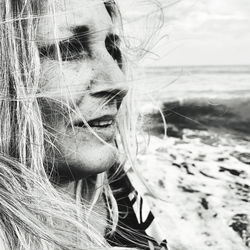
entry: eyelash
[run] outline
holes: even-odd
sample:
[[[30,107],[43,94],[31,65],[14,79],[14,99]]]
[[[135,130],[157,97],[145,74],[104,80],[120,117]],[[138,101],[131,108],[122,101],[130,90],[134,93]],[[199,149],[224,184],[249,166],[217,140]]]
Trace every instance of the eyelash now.
[[[61,55],[62,61],[69,61],[81,59],[85,56],[90,56],[90,52],[89,51],[85,52],[84,46],[81,41],[77,38],[68,42],[65,42],[61,44],[59,44],[60,53]]]
[[[61,59],[62,57],[62,61],[69,61],[82,59],[85,56],[90,56],[90,50],[86,51],[86,49],[82,42],[82,41],[77,38],[76,39],[68,41],[63,41],[58,43]],[[56,45],[53,44],[46,47],[43,47],[39,49],[39,53],[41,58],[45,57],[50,58],[54,60],[57,60],[57,49]]]

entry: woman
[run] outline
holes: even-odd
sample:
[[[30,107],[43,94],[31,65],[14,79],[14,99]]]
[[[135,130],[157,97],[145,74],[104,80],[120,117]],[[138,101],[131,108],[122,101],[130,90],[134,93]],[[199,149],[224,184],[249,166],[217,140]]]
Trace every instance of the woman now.
[[[128,91],[124,73],[125,69],[123,57],[119,47],[120,39],[116,30],[120,26],[117,7],[113,1],[89,0],[44,0],[40,1],[12,0],[1,0],[0,13],[1,50],[0,107],[0,209],[1,213],[0,226],[0,249],[109,249],[110,245],[149,248],[143,242],[149,242],[143,231],[138,231],[138,235],[143,239],[141,244],[122,244],[115,236],[119,230],[117,202],[113,194],[115,188],[119,188],[118,182],[113,182],[113,191],[110,184],[114,179],[124,178],[120,157],[129,156],[127,137],[123,136],[129,128],[126,105],[124,99]],[[116,127],[119,127],[120,136],[117,135]],[[119,150],[123,144],[122,154]]]

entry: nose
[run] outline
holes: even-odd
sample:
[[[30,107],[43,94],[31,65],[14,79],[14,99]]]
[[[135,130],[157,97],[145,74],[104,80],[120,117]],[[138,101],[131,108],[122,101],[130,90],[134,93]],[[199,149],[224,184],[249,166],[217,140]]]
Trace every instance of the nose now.
[[[97,62],[93,62],[94,67],[92,67],[94,74],[94,78],[91,83],[90,90],[90,94],[92,97],[105,99],[109,103],[116,103],[119,108],[122,101],[128,92],[128,84],[126,80],[124,72],[120,68],[110,55],[101,55],[102,60],[97,58]]]

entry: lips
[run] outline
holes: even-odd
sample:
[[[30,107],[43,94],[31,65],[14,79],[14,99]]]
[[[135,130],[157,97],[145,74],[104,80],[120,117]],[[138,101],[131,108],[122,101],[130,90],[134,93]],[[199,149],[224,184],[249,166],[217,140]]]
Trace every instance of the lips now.
[[[111,120],[109,121],[94,121],[90,123],[90,126],[93,127],[101,127],[99,128],[104,127],[102,128],[107,127],[111,125],[112,125],[113,121]]]
[[[113,140],[115,136],[116,132],[116,115],[104,115],[97,118],[93,119],[87,121],[88,125],[104,140],[107,142],[109,142]],[[89,131],[85,123],[81,120],[79,121],[75,121],[74,123],[74,127],[79,129],[79,132],[87,133],[91,133],[91,131]]]
[[[94,127],[101,128],[105,128],[112,125],[115,121],[115,116],[109,115],[106,115],[90,120],[87,121],[88,125],[93,128]],[[86,124],[82,121],[78,121],[74,122],[74,124],[75,127],[79,127],[86,128]]]

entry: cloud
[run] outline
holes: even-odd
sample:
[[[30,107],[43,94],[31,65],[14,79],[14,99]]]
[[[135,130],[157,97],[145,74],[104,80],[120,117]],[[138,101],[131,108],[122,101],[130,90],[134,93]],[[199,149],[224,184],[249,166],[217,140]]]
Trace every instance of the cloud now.
[[[162,51],[169,52],[172,50],[170,57],[174,59],[173,63],[183,63],[187,64],[189,59],[193,63],[195,62],[189,58],[195,58],[197,64],[205,64],[206,60],[210,65],[213,59],[215,65],[218,61],[221,63],[228,61],[238,63],[243,63],[250,62],[249,49],[247,45],[250,41],[250,0],[182,0],[175,4],[171,5],[174,1],[164,0],[160,0],[164,9],[165,23],[160,36],[169,35],[159,43],[152,52],[159,54]],[[150,30],[150,25],[145,29],[146,20],[152,13],[152,19],[149,18],[153,30],[154,21],[157,22],[157,6],[150,4],[149,0],[142,1],[140,0],[119,0],[124,2],[124,9],[129,21],[126,28],[129,32],[134,31],[134,36],[141,36],[141,39],[147,35],[147,29]],[[161,63],[164,63],[165,58],[161,58]],[[195,56],[196,53],[202,54],[202,56]],[[171,63],[168,59],[165,63]],[[203,52],[205,47],[207,52]],[[132,23],[131,27],[129,23]]]

